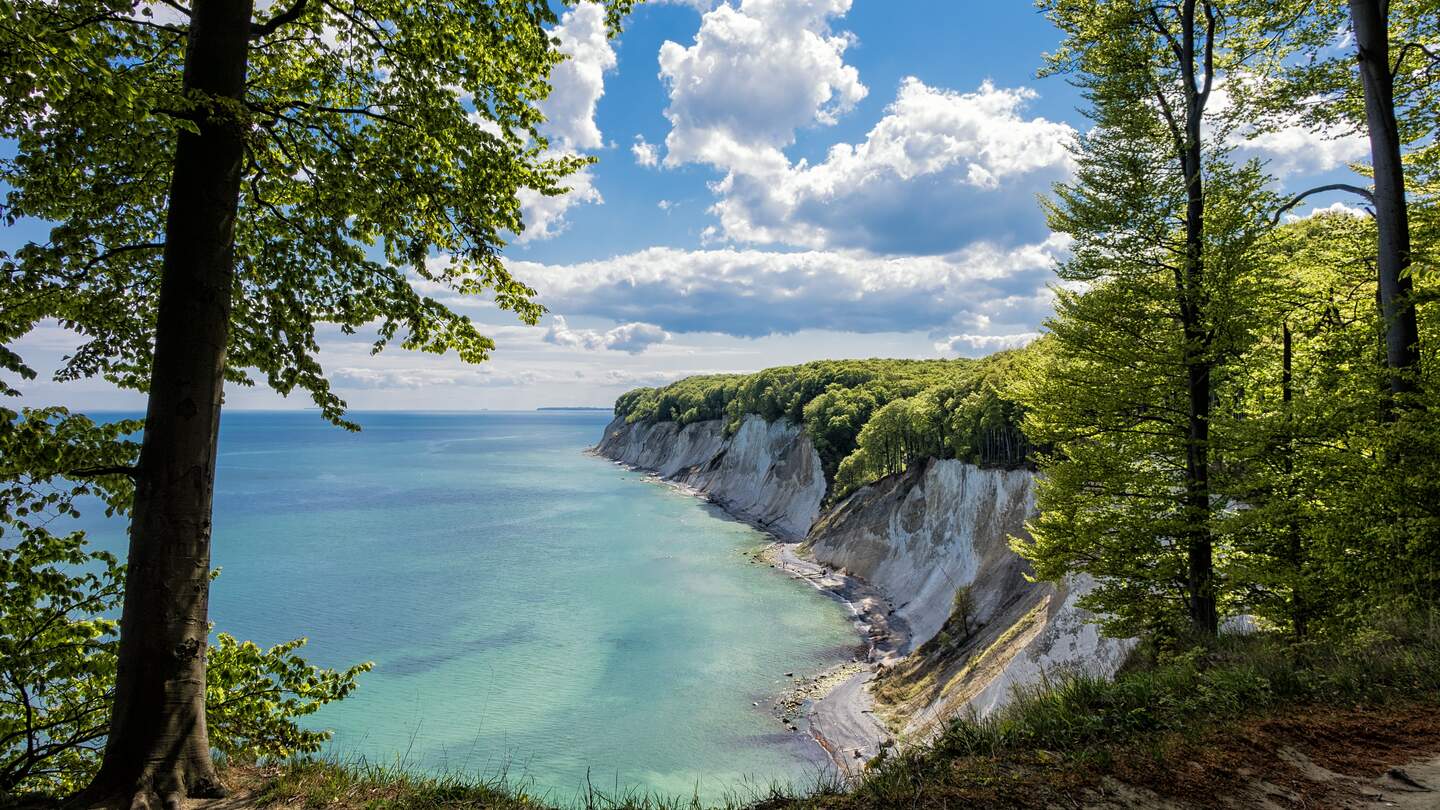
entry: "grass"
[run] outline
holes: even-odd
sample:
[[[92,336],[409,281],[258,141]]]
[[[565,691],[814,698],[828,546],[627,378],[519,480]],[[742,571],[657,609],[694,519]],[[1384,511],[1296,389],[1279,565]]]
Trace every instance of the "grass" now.
[[[509,782],[504,776],[486,779],[469,776],[420,774],[404,768],[306,758],[265,767],[231,767],[236,788],[253,793],[255,804],[266,807],[321,808],[366,808],[370,810],[432,810],[470,808],[493,810],[709,810],[713,808],[728,810],[787,804],[805,798],[839,794],[846,786],[836,777],[820,776],[806,789],[792,789],[777,784],[736,791],[718,802],[704,803],[696,796],[667,796],[633,788],[604,789],[591,785],[569,799],[547,793],[537,794]]]
[[[1412,754],[1440,752],[1440,616],[1392,623],[1347,642],[1293,642],[1266,634],[1226,637],[1186,655],[1137,662],[1112,681],[1080,675],[1064,676],[1018,691],[1006,707],[986,717],[965,716],[952,719],[933,740],[878,757],[852,786],[825,780],[800,793],[775,787],[729,798],[712,806],[757,810],[1076,806],[1108,777],[1205,805],[1207,799],[1241,789],[1262,777],[1301,792],[1336,788],[1297,783],[1277,751],[1299,746],[1337,766],[1363,769],[1402,762]],[[603,792],[592,788],[569,800],[533,795],[504,781],[422,776],[394,768],[309,761],[268,767],[251,783],[258,804],[278,807],[437,810],[448,808],[631,810],[700,810],[697,797],[666,797],[640,791]]]
[[[986,717],[964,716],[951,720],[934,740],[876,760],[844,799],[801,800],[794,807],[939,807],[977,801],[1030,807],[1019,797],[1048,795],[1037,807],[1093,785],[1099,777],[1149,760],[1151,772],[1165,772],[1168,760],[1189,756],[1198,748],[1229,745],[1235,732],[1293,714],[1322,724],[1327,713],[1380,718],[1420,711],[1431,717],[1440,703],[1440,618],[1434,616],[1394,623],[1350,641],[1293,643],[1267,634],[1224,637],[1187,655],[1135,665],[1112,680],[1071,674],[1016,691],[1008,706]],[[1428,742],[1440,750],[1440,735]]]

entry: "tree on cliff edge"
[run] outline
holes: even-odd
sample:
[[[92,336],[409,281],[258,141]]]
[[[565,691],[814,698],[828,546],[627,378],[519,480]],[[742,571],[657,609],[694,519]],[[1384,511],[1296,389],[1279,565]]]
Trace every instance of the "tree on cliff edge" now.
[[[538,130],[550,69],[563,58],[545,27],[557,21],[545,0],[477,0],[414,4],[383,0],[293,0],[257,13],[251,0],[80,0],[0,0],[0,136],[15,143],[15,154],[0,161],[6,225],[30,218],[53,224],[47,239],[1,255],[0,341],[9,344],[45,321],[59,321],[83,341],[56,375],[62,380],[96,376],[149,394],[139,464],[87,473],[130,476],[135,490],[114,707],[103,765],[82,800],[145,807],[218,792],[206,731],[204,691],[212,493],[224,382],[249,385],[257,373],[280,394],[304,389],[330,421],[350,426],[317,361],[317,326],[376,330],[375,351],[391,343],[481,362],[494,345],[467,320],[425,293],[491,294],[498,305],[533,323],[542,312],[529,288],[509,275],[498,254],[508,235],[522,230],[518,193],[524,188],[553,196],[584,159],[552,156]],[[27,379],[35,372],[8,345],[0,349],[0,369]],[[605,0],[612,34],[633,0]]]
[[[1254,165],[1232,166],[1223,147],[1225,124],[1210,103],[1215,84],[1238,55],[1224,3],[1190,0],[1168,5],[1092,0],[1048,0],[1041,7],[1067,37],[1047,68],[1069,76],[1085,91],[1094,128],[1079,140],[1075,181],[1058,187],[1048,209],[1052,230],[1073,237],[1072,256],[1060,264],[1055,315],[1022,399],[1027,407],[1026,435],[1046,448],[1037,495],[1040,515],[1030,525],[1033,541],[1018,545],[1045,580],[1083,570],[1099,581],[1087,604],[1109,615],[1111,628],[1128,634],[1158,630],[1216,634],[1221,586],[1216,570],[1217,513],[1223,490],[1215,479],[1227,372],[1247,338],[1245,310],[1254,294],[1246,285],[1257,242],[1266,228],[1264,179]]]

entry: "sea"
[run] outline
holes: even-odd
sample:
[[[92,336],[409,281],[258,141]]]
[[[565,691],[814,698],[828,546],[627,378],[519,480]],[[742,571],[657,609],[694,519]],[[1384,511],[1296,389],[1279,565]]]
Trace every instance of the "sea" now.
[[[334,731],[322,756],[342,762],[494,781],[564,804],[592,791],[606,795],[648,793],[713,802],[763,793],[775,785],[813,786],[828,764],[814,742],[778,722],[771,705],[793,680],[851,658],[859,640],[843,604],[750,558],[769,538],[701,500],[585,451],[601,438],[608,412],[352,413],[364,430],[352,434],[325,423],[314,411],[227,412],[222,420],[216,491],[211,617],[216,629],[266,646],[303,636],[310,662],[336,668],[373,661],[354,694],[306,719],[307,726]],[[83,519],[94,545],[125,554],[125,524],[92,513]]]

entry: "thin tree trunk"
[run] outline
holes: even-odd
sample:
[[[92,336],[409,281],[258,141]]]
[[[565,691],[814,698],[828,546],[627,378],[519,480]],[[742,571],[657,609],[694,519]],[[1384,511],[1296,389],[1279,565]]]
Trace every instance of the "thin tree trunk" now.
[[[199,134],[180,134],[171,182],[153,367],[132,520],[114,709],[102,768],[80,800],[88,804],[120,802],[135,807],[176,807],[181,798],[224,795],[212,763],[205,718],[205,677],[212,496],[234,273],[233,244],[243,157],[243,122],[228,101],[243,99],[253,0],[196,0],[192,6],[183,85],[196,99]]]
[[[1298,517],[1295,512],[1297,495],[1294,478],[1295,445],[1293,415],[1293,338],[1288,323],[1282,323],[1282,401],[1285,417],[1285,430],[1282,469],[1284,474],[1287,544],[1286,551],[1293,579],[1291,594],[1291,614],[1294,636],[1302,640],[1308,633],[1308,609],[1303,578],[1305,573],[1303,540]]]
[[[1390,387],[1399,408],[1406,406],[1405,395],[1416,391],[1420,367],[1420,350],[1412,282],[1406,273],[1411,261],[1408,215],[1389,54],[1387,4],[1377,0],[1350,0],[1349,5],[1364,96],[1374,178],[1374,203],[1378,237],[1378,278],[1386,340],[1386,359],[1390,374]]]
[[[1201,126],[1207,94],[1199,89],[1196,73],[1195,0],[1188,0],[1182,10],[1182,73],[1186,98],[1184,151],[1181,162],[1186,187],[1185,238],[1186,261],[1181,291],[1188,401],[1188,430],[1186,456],[1185,510],[1187,514],[1187,582],[1191,623],[1200,634],[1214,635],[1219,627],[1213,567],[1213,542],[1210,529],[1209,428],[1211,405],[1211,359],[1209,355],[1209,339],[1204,321],[1207,304],[1204,283],[1204,225],[1205,203],[1203,180]],[[1207,55],[1213,49],[1213,29],[1208,32],[1204,46]],[[1206,58],[1206,86],[1214,79],[1208,72],[1210,59]]]

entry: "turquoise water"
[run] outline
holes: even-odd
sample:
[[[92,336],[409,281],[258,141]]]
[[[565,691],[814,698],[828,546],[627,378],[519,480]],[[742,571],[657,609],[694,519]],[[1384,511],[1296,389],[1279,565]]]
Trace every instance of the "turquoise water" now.
[[[804,737],[784,730],[767,707],[788,681],[784,672],[815,672],[850,656],[857,641],[842,605],[743,556],[766,543],[764,536],[698,501],[582,451],[599,440],[608,413],[358,414],[365,431],[352,435],[326,425],[313,413],[231,412],[222,423],[213,560],[223,571],[213,590],[211,614],[217,629],[265,644],[308,635],[311,661],[337,667],[371,659],[377,665],[353,696],[316,714],[313,724],[336,732],[328,754],[335,758],[508,778],[563,801],[574,797],[587,780],[607,792],[618,786],[711,798],[776,781],[811,782],[824,762]],[[123,551],[123,525],[93,527],[98,544]]]

